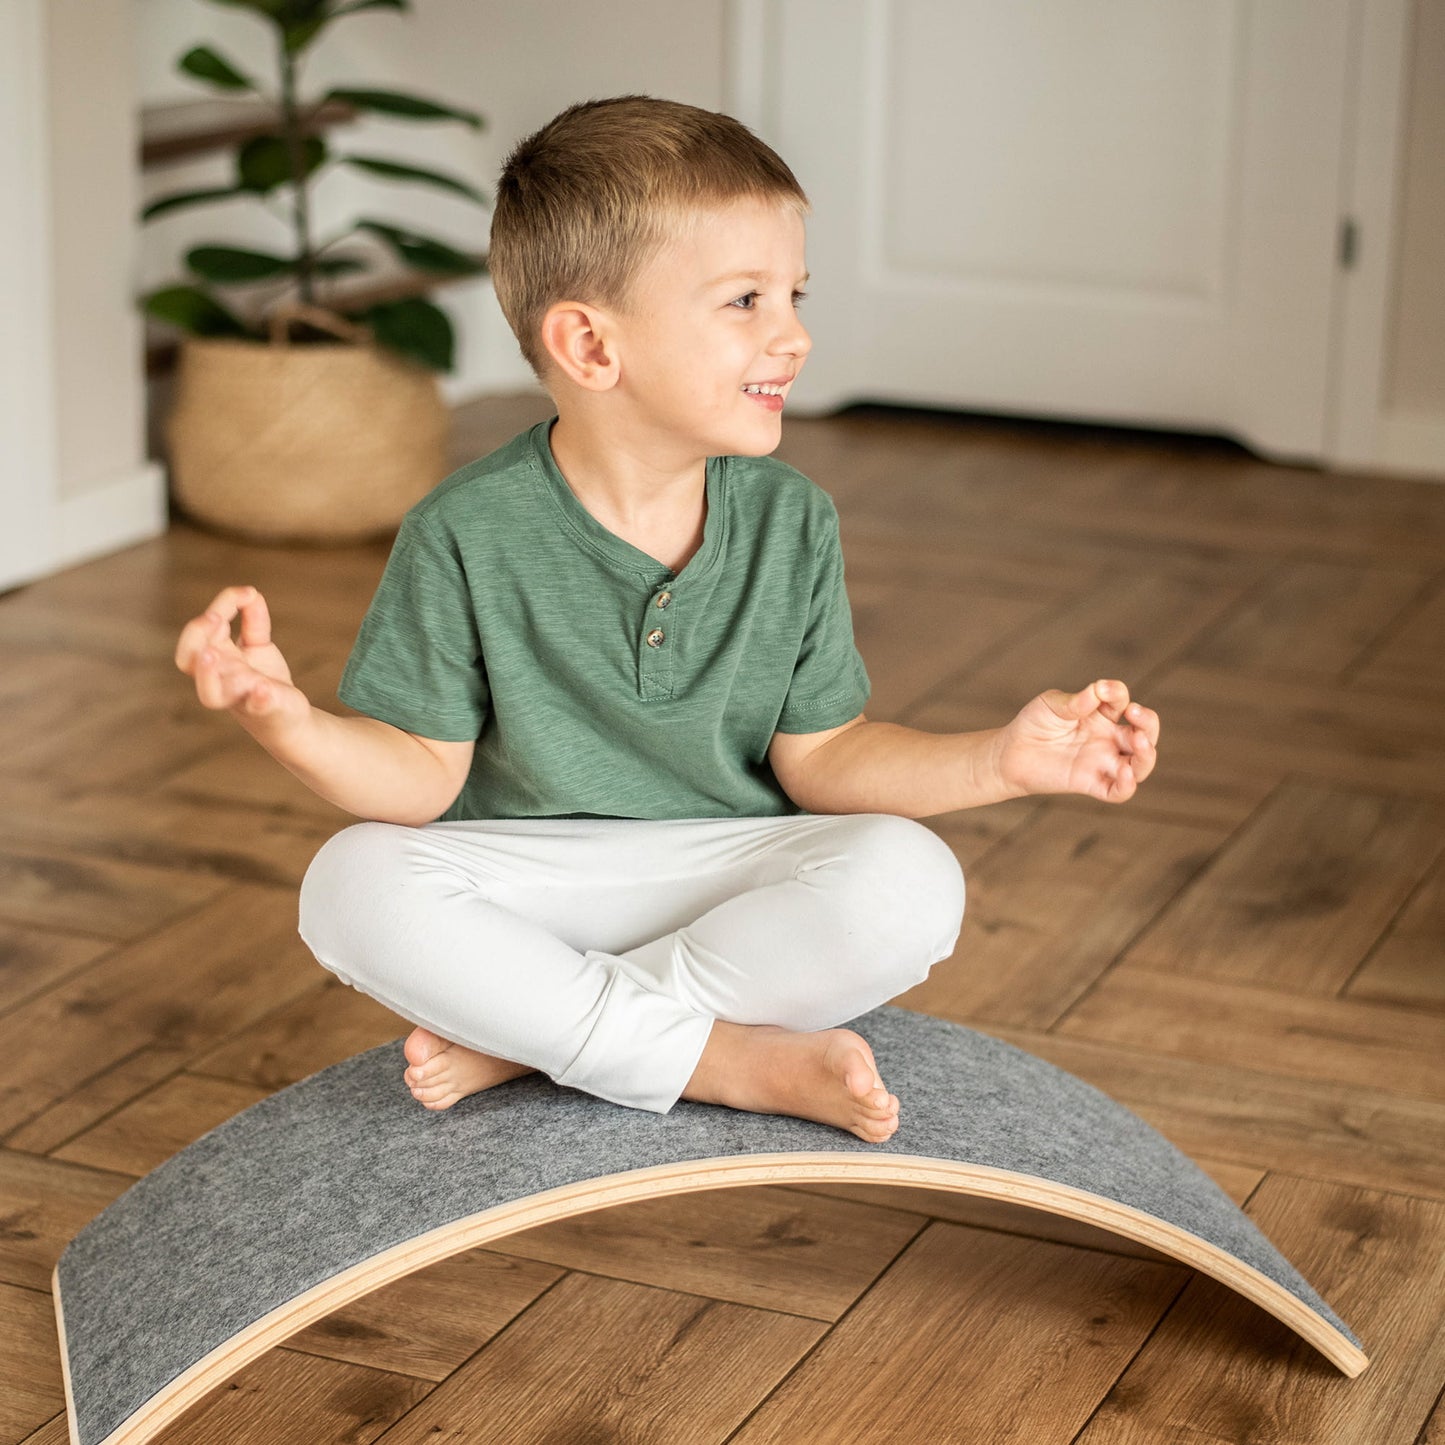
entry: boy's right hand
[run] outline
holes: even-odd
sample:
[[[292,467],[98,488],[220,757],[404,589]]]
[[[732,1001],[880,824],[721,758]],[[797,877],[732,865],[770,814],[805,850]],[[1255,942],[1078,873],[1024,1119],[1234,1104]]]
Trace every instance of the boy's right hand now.
[[[271,624],[266,601],[255,587],[234,585],[221,591],[203,614],[184,625],[174,658],[178,669],[194,678],[198,697],[206,708],[231,710],[242,723],[253,720],[269,725],[301,722],[311,713],[311,703],[292,682],[289,667],[271,639]],[[232,637],[231,623],[239,612],[241,621],[239,645]]]

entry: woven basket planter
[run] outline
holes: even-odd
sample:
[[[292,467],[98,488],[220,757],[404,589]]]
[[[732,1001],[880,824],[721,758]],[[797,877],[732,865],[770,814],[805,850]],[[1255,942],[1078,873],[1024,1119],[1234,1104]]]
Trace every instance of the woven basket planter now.
[[[182,345],[173,406],[166,422],[172,492],[181,510],[205,527],[250,540],[339,545],[383,536],[395,530],[404,512],[447,474],[450,417],[435,373],[374,345],[340,318],[321,319],[311,308],[299,309],[273,326],[271,341],[188,337]],[[359,339],[294,346],[285,334],[296,316]]]

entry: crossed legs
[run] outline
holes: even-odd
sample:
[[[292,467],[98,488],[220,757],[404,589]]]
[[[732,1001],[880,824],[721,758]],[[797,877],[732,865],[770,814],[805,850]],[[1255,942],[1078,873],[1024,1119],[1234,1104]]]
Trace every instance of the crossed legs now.
[[[533,1069],[618,1103],[665,1113],[678,1097],[818,1119],[876,1141],[896,1129],[898,1101],[888,1094],[866,1042],[841,1024],[918,982],[956,945],[963,909],[963,878],[951,851],[923,825],[891,814],[690,820],[536,819],[434,824],[417,829],[374,823],[357,824],[327,842],[308,871],[301,898],[301,934],[322,964],[419,1026],[407,1041],[407,1082],[422,1103],[434,1108]]]

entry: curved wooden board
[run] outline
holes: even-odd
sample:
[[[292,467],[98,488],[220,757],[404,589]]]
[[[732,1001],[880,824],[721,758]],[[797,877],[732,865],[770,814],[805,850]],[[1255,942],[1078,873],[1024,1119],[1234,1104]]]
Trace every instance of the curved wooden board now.
[[[533,1226],[646,1197],[756,1184],[828,1181],[922,1187],[1008,1200],[1110,1230],[1205,1272],[1274,1315],[1352,1378],[1368,1365],[1359,1341],[1218,1186],[1142,1120],[1082,1081],[1008,1044],[943,1020],[884,1006],[850,1023],[870,1041],[884,1078],[903,1103],[901,1128],[881,1146],[822,1124],[681,1101],[666,1115],[620,1107],[532,1074],[435,1114],[420,1108],[401,1084],[401,1040],[379,1047],[284,1089],[215,1129],[133,1186],[73,1239],[57,1265],[53,1281],[73,1445],[140,1445],[263,1351],[374,1289],[449,1256]]]

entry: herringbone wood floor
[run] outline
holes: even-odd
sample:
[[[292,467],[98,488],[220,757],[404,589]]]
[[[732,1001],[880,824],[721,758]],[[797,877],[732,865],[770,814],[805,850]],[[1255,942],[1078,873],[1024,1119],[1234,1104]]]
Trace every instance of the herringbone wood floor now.
[[[965,864],[971,902],[957,953],[899,1003],[992,1031],[1071,1070],[1129,1105],[1210,1170],[1357,1330],[1374,1364],[1348,1383],[1269,1317],[1175,1264],[1037,1215],[911,1192],[842,1187],[737,1189],[626,1206],[511,1238],[394,1285],[266,1355],[163,1435],[168,1445],[348,1442],[761,1442],[1214,1445],[1423,1445],[1445,1441],[1445,734],[1445,487],[1272,466],[1223,441],[862,410],[829,421],[790,421],[782,452],[838,500],[858,638],[875,686],[868,715],[939,732],[997,724],[1037,689],[1117,674],[1164,717],[1159,771],[1127,807],[1038,798],[928,820]],[[317,800],[224,717],[205,713],[170,662],[177,629],[227,581],[260,584],[301,685],[327,706],[387,547],[309,553],[234,544],[178,524],[167,536],[0,598],[0,1376],[0,1442],[67,1439],[48,1275],[66,1240],[132,1181],[204,1131],[284,1084],[405,1031],[405,1023],[320,971],[294,932],[296,886],[314,848],[350,818]],[[457,460],[485,452],[548,411],[526,396],[478,403],[457,413]]]

